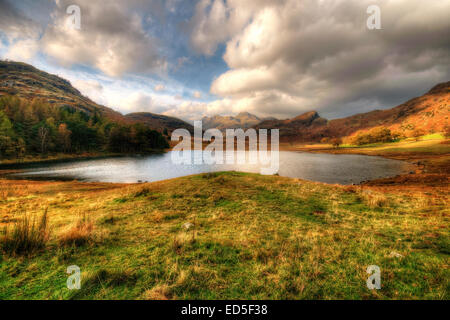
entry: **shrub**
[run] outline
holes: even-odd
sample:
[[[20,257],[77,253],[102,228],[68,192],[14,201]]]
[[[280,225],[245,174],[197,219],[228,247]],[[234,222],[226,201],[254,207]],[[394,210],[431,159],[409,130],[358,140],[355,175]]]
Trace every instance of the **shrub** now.
[[[427,133],[422,129],[415,129],[410,135],[410,137],[415,138],[416,141],[418,141],[420,137],[425,135]]]
[[[334,138],[330,140],[330,142],[333,146],[334,148],[338,148],[343,142],[341,138]]]
[[[389,128],[379,127],[373,129],[366,133],[358,133],[358,135],[353,139],[352,143],[356,145],[363,145],[375,143],[384,143],[391,142],[395,139],[394,138]]]
[[[323,144],[329,144],[330,142],[330,138],[326,137],[322,138],[320,142]]]
[[[444,128],[444,132],[443,133],[446,138],[450,138],[450,125],[446,125]]]
[[[134,197],[136,198],[149,195],[150,193],[150,189],[146,187],[134,193]]]
[[[39,220],[36,216],[31,217],[27,214],[15,224],[12,230],[9,230],[6,226],[5,228],[3,237],[1,239],[1,247],[4,252],[14,255],[20,255],[31,254],[45,247],[46,244],[49,238],[48,223],[47,208]]]

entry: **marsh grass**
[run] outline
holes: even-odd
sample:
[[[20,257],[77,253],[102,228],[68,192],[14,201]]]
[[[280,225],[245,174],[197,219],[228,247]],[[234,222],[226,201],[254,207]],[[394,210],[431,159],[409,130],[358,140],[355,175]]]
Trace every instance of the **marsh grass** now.
[[[3,251],[8,254],[15,255],[25,255],[32,254],[44,248],[49,238],[48,217],[46,208],[40,219],[35,215],[26,214],[11,227],[6,226],[3,231],[3,235],[1,238],[1,246]]]

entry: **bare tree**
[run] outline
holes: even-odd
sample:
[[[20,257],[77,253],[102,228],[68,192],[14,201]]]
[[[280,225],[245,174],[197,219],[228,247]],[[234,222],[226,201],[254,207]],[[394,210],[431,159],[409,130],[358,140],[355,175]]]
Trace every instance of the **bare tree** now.
[[[48,134],[48,128],[44,127],[40,127],[38,130],[38,135],[41,147],[41,153],[44,153],[45,149],[46,151],[46,146]]]

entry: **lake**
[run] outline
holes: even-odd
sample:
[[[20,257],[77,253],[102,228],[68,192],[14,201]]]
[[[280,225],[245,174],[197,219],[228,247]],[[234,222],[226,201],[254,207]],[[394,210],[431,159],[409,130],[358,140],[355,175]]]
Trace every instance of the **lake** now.
[[[170,152],[161,154],[127,157],[117,157],[87,160],[81,160],[61,163],[43,164],[34,165],[24,169],[20,173],[10,174],[9,178],[49,180],[76,180],[88,182],[102,182],[125,183],[148,182],[164,180],[184,176],[209,172],[224,171],[238,171],[260,173],[260,165],[211,165],[205,164],[197,165],[173,164]],[[399,175],[413,170],[413,166],[407,162],[363,155],[327,154],[281,151],[280,156],[279,175],[282,176],[335,184],[357,184],[363,181]],[[195,151],[198,156],[201,151]]]

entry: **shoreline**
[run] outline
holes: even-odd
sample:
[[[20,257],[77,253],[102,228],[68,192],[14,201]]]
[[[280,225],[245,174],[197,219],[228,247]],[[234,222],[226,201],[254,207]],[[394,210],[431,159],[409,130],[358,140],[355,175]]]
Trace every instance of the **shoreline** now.
[[[450,183],[449,174],[450,152],[437,153],[432,151],[419,152],[406,149],[395,152],[389,152],[390,149],[398,147],[398,144],[388,144],[372,147],[353,147],[335,148],[322,144],[310,145],[306,144],[296,145],[289,145],[283,142],[278,150],[282,151],[335,154],[348,154],[383,157],[383,158],[404,161],[414,166],[414,171],[392,177],[382,178],[364,181],[355,185],[362,186],[402,186],[441,187]],[[62,163],[81,160],[103,159],[114,157],[141,156],[158,153],[171,151],[171,149],[167,149],[143,154],[90,154],[64,158],[48,159],[0,164],[0,177],[8,179],[7,175],[13,173],[20,172],[22,168],[37,166],[44,164]],[[446,139],[441,141],[434,141],[434,144],[439,143],[450,149],[450,145]],[[50,179],[37,179],[37,181],[55,181]],[[14,179],[12,180],[31,181],[35,181],[28,179]],[[408,145],[414,145],[419,142],[409,142]],[[67,180],[55,179],[58,181],[69,181]]]
[[[358,185],[384,188],[388,187],[401,188],[441,188],[447,188],[450,183],[450,140],[445,139],[443,140],[416,141],[400,144],[384,144],[373,147],[348,147],[340,148],[326,147],[323,145],[305,145],[289,146],[285,145],[279,149],[301,152],[317,153],[340,154],[354,154],[370,156],[377,156],[389,159],[405,161],[416,167],[415,171],[411,173],[388,178],[375,179],[363,182]],[[415,145],[426,144],[426,147],[422,150],[418,148],[414,149]],[[441,146],[443,150],[432,150],[437,146]]]
[[[0,179],[12,181],[25,181],[48,182],[67,182],[76,181],[82,183],[106,183],[108,182],[96,181],[86,181],[82,179],[81,180],[74,176],[72,177],[56,177],[44,176],[40,177],[24,176],[25,177],[17,176],[12,176],[12,174],[24,172],[25,168],[33,168],[33,166],[38,166],[42,164],[42,162],[33,165],[27,164],[23,164],[22,168],[15,167],[15,168],[3,170],[0,169]],[[336,185],[344,187],[353,186],[359,186],[372,181],[379,180],[377,179],[372,179],[350,184],[342,183],[335,183],[312,180],[296,177],[292,177],[276,174],[273,176],[278,176],[293,179],[297,179],[310,182],[326,184],[327,185]],[[110,182],[114,184],[133,185],[147,183],[147,181],[130,182],[128,183],[118,182]],[[155,181],[148,181],[149,182],[155,182],[164,181],[191,176],[192,176],[190,173],[189,175],[173,178]],[[401,174],[383,179],[390,179],[407,175],[405,171]],[[73,161],[68,159],[66,160],[52,161],[52,163],[63,163]],[[113,156],[102,156],[100,157],[95,157],[96,159],[109,158]],[[199,175],[213,173],[206,171],[199,174]],[[128,155],[120,155],[114,157],[125,157]],[[237,173],[241,171],[233,171]],[[286,151],[289,152],[296,152],[294,151]],[[85,160],[84,158],[79,160]],[[243,170],[242,173],[246,173]]]
[[[53,158],[51,157],[44,159],[34,159],[22,161],[12,161],[6,160],[6,163],[0,161],[0,174],[5,170],[9,170],[20,169],[26,167],[30,167],[37,166],[43,164],[49,164],[64,163],[73,161],[96,160],[94,159],[116,158],[134,156],[140,156],[147,155],[164,153],[169,150],[165,149],[163,150],[155,150],[151,152],[135,154],[109,153],[87,153],[79,155],[71,155],[59,157],[57,156]]]

